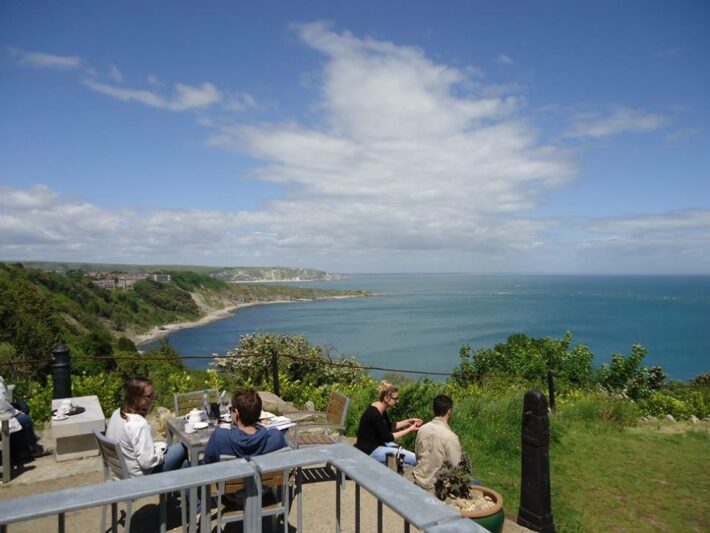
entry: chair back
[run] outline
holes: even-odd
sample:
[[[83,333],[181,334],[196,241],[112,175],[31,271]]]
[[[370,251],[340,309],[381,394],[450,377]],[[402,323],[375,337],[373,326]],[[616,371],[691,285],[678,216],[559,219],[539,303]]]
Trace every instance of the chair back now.
[[[345,426],[350,399],[344,395],[338,392],[333,392],[330,397],[326,412],[327,423],[337,426]]]
[[[174,403],[175,415],[179,417],[189,413],[194,408],[202,409],[203,405],[203,390],[184,393],[174,393]],[[211,403],[217,403],[219,400],[219,393],[218,389],[207,389],[209,401]]]
[[[98,443],[104,466],[105,479],[111,478],[120,480],[130,478],[130,474],[123,454],[118,442],[107,437],[97,430],[93,431]]]

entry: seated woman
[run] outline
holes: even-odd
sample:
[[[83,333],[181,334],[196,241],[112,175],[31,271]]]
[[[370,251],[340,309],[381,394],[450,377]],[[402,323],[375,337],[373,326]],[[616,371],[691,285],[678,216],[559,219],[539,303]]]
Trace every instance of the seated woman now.
[[[182,467],[187,455],[186,447],[181,443],[173,444],[165,450],[156,446],[153,440],[150,426],[145,417],[150,410],[153,398],[153,384],[151,380],[143,377],[134,377],[125,384],[125,398],[122,406],[114,411],[111,417],[106,430],[106,436],[118,442],[126,461],[127,466],[131,476],[145,475],[178,469]]]
[[[31,459],[46,455],[53,453],[51,448],[44,447],[38,443],[38,438],[34,431],[33,423],[27,404],[20,402],[12,402],[9,400],[10,394],[2,376],[0,376],[0,414],[5,414],[11,416],[9,423],[11,450],[12,459]]]
[[[393,423],[389,419],[387,411],[397,405],[399,398],[398,387],[383,381],[379,388],[379,400],[374,402],[366,409],[361,418],[357,434],[357,440],[355,447],[382,463],[386,463],[386,456],[398,453],[398,445],[394,441],[413,431],[417,431],[423,420],[416,418],[411,418]],[[403,456],[405,463],[413,466],[417,464],[415,453],[401,448],[399,452]]]

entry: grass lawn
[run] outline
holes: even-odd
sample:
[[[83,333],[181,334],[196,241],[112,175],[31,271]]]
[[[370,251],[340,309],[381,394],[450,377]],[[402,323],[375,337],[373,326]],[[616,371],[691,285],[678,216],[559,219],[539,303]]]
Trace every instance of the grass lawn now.
[[[639,427],[622,429],[611,423],[598,421],[588,424],[578,421],[562,421],[552,416],[550,424],[554,427],[550,455],[553,515],[557,532],[627,531],[632,532],[661,531],[710,531],[710,424],[703,422],[694,427],[690,422],[645,424]],[[460,434],[463,446],[472,458],[475,473],[486,485],[504,494],[506,516],[514,521],[517,517],[520,498],[520,451],[491,446],[491,432],[479,426],[478,430]]]
[[[560,531],[710,531],[710,434],[707,422],[694,429],[688,422],[675,427],[673,432],[668,426],[658,424],[620,430],[597,424],[587,427],[575,425],[567,430],[551,450],[551,473],[555,522]]]

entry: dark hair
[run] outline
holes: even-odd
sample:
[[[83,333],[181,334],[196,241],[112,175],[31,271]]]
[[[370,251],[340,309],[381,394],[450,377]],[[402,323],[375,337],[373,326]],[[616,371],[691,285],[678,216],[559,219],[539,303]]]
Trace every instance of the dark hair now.
[[[238,412],[239,418],[244,426],[254,426],[259,419],[262,408],[262,400],[254,388],[246,388],[235,392],[232,398],[232,405]]]
[[[445,395],[439,395],[434,398],[433,404],[433,410],[435,416],[444,416],[453,406],[453,400],[449,396]]]
[[[139,403],[144,393],[145,387],[154,385],[153,384],[152,380],[141,376],[136,376],[127,381],[124,386],[124,400],[120,412],[122,418],[127,420],[126,414],[140,414],[146,416],[143,408],[139,407]]]

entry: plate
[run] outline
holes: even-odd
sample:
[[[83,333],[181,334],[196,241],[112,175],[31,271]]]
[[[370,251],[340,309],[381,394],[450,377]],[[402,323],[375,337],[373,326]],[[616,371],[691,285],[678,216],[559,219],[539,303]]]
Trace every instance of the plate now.
[[[194,428],[200,430],[198,429],[203,429],[207,428],[209,424],[206,422],[197,422],[193,424]]]
[[[69,416],[65,414],[55,414],[52,416],[52,420],[56,421],[60,421],[65,420],[69,418]]]

